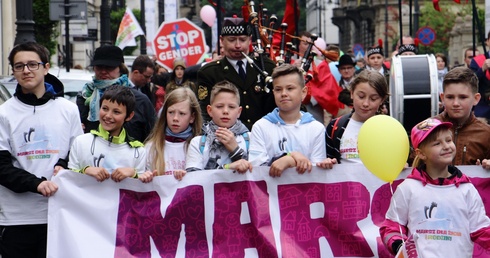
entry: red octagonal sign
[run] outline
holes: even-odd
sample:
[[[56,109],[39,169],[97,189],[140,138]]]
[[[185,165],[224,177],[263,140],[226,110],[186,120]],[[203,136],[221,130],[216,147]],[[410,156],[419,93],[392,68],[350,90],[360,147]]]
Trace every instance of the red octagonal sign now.
[[[200,62],[205,57],[205,39],[203,30],[195,25],[195,24],[186,18],[182,18],[171,22],[163,22],[158,31],[153,41],[153,47],[159,64],[165,67],[169,70],[173,70],[173,60],[179,57],[183,59],[188,66],[194,65]]]

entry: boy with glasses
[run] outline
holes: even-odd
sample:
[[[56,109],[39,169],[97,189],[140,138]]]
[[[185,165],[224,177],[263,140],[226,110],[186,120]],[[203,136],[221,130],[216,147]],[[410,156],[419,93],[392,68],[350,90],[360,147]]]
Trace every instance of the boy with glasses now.
[[[14,96],[0,107],[0,197],[0,253],[3,258],[16,257],[46,257],[47,221],[48,197],[53,195],[58,189],[57,185],[50,181],[52,174],[66,165],[66,160],[70,146],[75,137],[82,134],[77,107],[67,99],[63,98],[63,85],[56,77],[49,74],[49,53],[46,48],[36,43],[31,42],[18,45],[13,48],[8,58],[13,70],[13,74],[18,83]]]

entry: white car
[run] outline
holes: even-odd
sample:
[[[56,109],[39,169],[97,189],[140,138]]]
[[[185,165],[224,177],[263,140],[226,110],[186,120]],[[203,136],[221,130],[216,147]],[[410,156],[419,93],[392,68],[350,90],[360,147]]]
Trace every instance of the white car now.
[[[63,83],[64,87],[64,97],[75,103],[78,92],[82,90],[83,86],[88,82],[94,81],[93,80],[94,73],[86,70],[70,69],[70,72],[66,72],[66,68],[61,68],[55,67],[49,69],[49,73],[55,76]],[[12,97],[15,92],[17,82],[14,77],[5,77],[7,78],[0,79],[0,83],[6,86]]]

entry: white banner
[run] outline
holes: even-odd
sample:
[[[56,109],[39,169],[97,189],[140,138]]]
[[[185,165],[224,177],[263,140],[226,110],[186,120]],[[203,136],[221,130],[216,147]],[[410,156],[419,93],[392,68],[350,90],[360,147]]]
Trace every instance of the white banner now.
[[[164,17],[166,22],[168,22],[176,20],[178,17],[179,19],[178,11],[180,6],[177,0],[165,0],[164,3]]]
[[[69,171],[62,171],[52,180],[60,186],[58,192],[49,200],[48,229],[48,257],[56,258],[63,257],[216,257],[390,257],[380,240],[378,231],[391,197],[390,185],[380,180],[360,165],[340,165],[328,170],[314,168],[312,172],[300,175],[292,169],[287,169],[280,178],[271,178],[268,174],[268,167],[254,167],[252,173],[240,174],[222,170],[203,171],[188,173],[181,182],[170,176],[159,176],[147,185],[135,179],[126,179],[118,184],[109,179],[99,184],[93,177]],[[484,189],[490,182],[489,173],[478,166],[461,166],[462,171],[471,177],[477,189]],[[485,206],[490,208],[490,191],[483,191]],[[473,257],[488,257],[488,253],[480,251]],[[407,169],[400,174],[399,179],[405,178],[411,170]],[[402,180],[395,180],[393,187],[397,186]]]
[[[159,18],[159,13],[157,3],[155,0],[144,0],[145,2],[145,19],[146,41],[146,47],[147,55],[154,55],[153,46],[153,40],[156,34],[156,32],[159,26],[158,24]]]

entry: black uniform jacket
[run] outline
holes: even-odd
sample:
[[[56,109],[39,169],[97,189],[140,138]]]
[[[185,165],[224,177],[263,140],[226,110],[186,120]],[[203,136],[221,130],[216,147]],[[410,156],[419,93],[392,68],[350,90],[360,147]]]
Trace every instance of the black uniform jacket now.
[[[249,64],[246,67],[246,81],[242,80],[233,66],[226,58],[211,62],[202,66],[198,73],[198,97],[205,122],[211,120],[206,111],[206,108],[209,103],[211,90],[216,83],[226,80],[234,84],[239,90],[242,109],[240,117],[241,122],[250,130],[253,124],[276,107],[272,93],[272,85],[269,86],[271,90],[267,94],[263,89],[260,82],[262,79],[258,71]],[[275,65],[275,63],[265,57],[264,62],[265,66],[265,70],[270,76]],[[255,60],[255,64],[259,64],[259,60]]]

